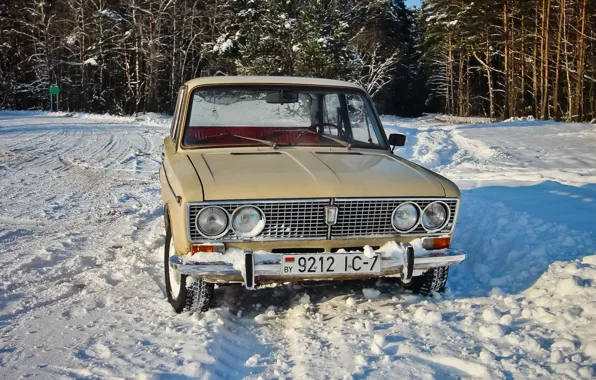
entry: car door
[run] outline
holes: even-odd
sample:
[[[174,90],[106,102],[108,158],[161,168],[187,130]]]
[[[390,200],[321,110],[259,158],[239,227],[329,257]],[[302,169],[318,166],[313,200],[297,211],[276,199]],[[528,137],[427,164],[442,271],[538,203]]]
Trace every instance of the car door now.
[[[181,121],[183,114],[186,95],[186,87],[182,86],[179,91],[170,129],[170,133],[165,137],[163,146],[162,157],[162,166],[160,171],[164,178],[167,186],[162,186],[162,192],[163,198],[166,204],[171,200],[175,200],[180,193],[180,189],[176,191],[178,186],[172,165],[176,159],[175,154],[176,156],[177,147],[180,136],[182,130]]]

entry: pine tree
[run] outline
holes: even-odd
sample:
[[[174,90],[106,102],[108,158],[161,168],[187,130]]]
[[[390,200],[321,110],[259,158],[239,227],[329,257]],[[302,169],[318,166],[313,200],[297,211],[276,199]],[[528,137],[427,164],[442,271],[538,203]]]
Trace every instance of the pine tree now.
[[[294,51],[292,47],[296,48],[295,31],[297,20],[291,17],[293,4],[277,0],[250,0],[245,2],[242,8],[238,13],[238,18],[236,22],[238,30],[235,35],[233,40],[227,40],[225,45],[219,45],[232,48],[233,44],[237,42],[239,57],[236,61],[238,73],[244,75],[293,75]]]
[[[354,79],[359,69],[355,53],[349,45],[349,26],[340,11],[340,0],[314,0],[310,2],[303,2],[298,13],[295,42],[292,48],[294,52],[294,74],[301,76],[312,76],[317,77],[350,80]]]

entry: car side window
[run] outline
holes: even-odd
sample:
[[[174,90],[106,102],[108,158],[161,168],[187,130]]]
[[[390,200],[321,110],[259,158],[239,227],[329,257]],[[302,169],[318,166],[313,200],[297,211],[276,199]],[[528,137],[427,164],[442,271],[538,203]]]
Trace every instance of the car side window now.
[[[366,141],[375,144],[379,144],[380,138],[375,132],[375,128],[371,125],[372,121],[369,119],[365,101],[359,94],[347,94],[346,96],[349,120],[354,138],[360,141]]]
[[[179,91],[175,108],[174,113],[172,117],[172,121],[170,135],[173,140],[177,141],[178,134],[179,128],[178,129],[180,115],[184,97],[185,92],[185,88],[181,87]]]
[[[329,94],[324,96],[324,109],[323,122],[338,126],[340,126],[340,102],[338,94]],[[338,129],[327,125],[323,127],[324,132],[328,134],[337,136],[339,133]]]

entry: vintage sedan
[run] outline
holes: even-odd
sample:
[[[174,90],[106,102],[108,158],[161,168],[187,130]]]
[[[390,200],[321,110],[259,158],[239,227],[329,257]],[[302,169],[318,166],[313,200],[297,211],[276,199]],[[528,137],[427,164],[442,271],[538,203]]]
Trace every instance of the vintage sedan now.
[[[160,172],[166,234],[164,256],[165,280],[168,300],[177,312],[192,310],[200,312],[208,309],[213,297],[215,284],[241,283],[251,290],[260,284],[391,277],[415,293],[428,294],[445,290],[449,266],[464,261],[466,253],[450,246],[459,209],[460,191],[452,181],[393,154],[393,147],[405,145],[406,135],[392,134],[387,137],[368,94],[358,85],[341,81],[292,77],[260,77],[220,76],[190,80],[180,88],[170,133],[164,140],[163,163]]]

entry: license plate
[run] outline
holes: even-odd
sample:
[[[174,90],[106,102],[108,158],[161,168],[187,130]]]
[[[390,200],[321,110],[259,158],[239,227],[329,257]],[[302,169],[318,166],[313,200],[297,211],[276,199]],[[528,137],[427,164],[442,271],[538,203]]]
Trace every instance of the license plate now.
[[[282,255],[281,274],[286,276],[299,275],[341,274],[357,274],[380,273],[381,265],[381,259],[379,255],[369,258],[362,254],[302,254],[298,255]]]

